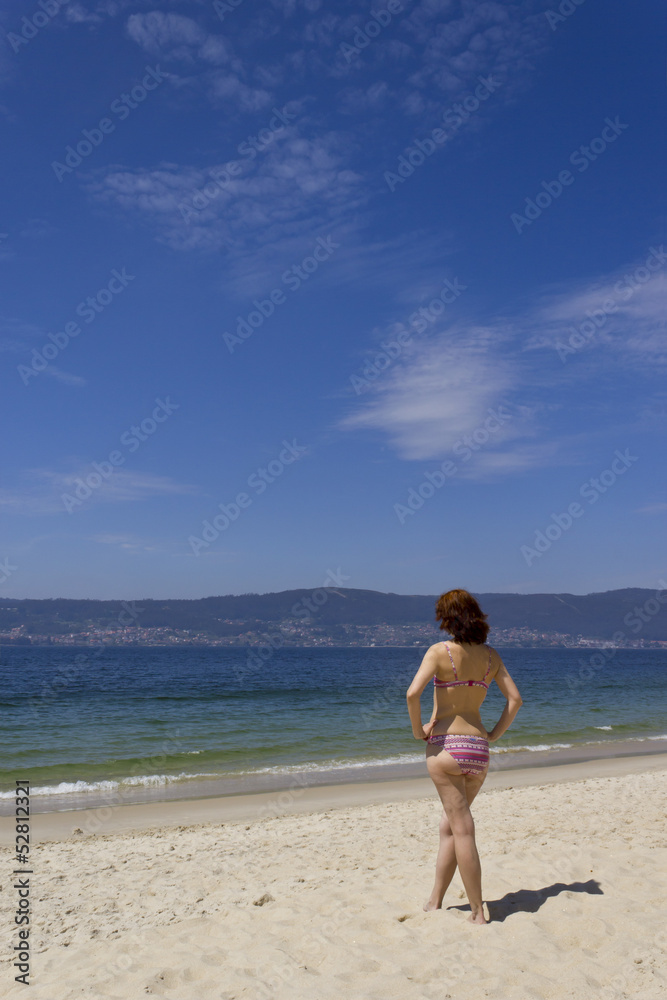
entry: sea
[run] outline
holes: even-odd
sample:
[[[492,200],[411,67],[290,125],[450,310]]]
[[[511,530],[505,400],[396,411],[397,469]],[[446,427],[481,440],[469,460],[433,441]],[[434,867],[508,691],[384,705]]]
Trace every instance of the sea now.
[[[404,696],[426,647],[283,648],[271,652],[264,646],[264,661],[250,647],[15,647],[0,649],[0,813],[10,814],[16,780],[30,781],[34,812],[56,811],[113,804],[224,795],[308,785],[425,775],[424,744],[413,739]],[[667,751],[667,650],[554,648],[500,648],[500,653],[525,702],[509,732],[491,747],[493,769]],[[480,712],[489,730],[500,716],[505,700],[493,683]],[[433,688],[428,685],[423,698],[423,719],[430,718]]]

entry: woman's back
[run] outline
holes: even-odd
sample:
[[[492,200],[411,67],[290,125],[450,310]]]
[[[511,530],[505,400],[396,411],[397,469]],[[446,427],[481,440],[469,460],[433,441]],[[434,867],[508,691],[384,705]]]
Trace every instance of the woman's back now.
[[[479,711],[484,700],[490,683],[497,670],[497,653],[485,644],[442,642],[432,648],[437,655],[434,681],[436,713],[436,723],[433,734],[454,733],[465,735],[486,735],[486,730],[482,723]]]

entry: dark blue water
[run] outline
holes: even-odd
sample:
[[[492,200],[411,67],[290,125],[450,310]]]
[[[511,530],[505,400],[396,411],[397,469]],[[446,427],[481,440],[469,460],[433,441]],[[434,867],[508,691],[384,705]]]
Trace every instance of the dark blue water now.
[[[152,787],[195,778],[354,767],[419,760],[424,746],[413,739],[404,696],[424,650],[396,648],[355,648],[281,649],[260,667],[249,665],[247,649],[110,647],[98,653],[95,649],[4,647],[0,669],[0,793],[8,797],[18,776],[30,778],[35,793],[52,794],[129,785]],[[667,704],[667,651],[623,650],[500,649],[525,702],[510,732],[491,748],[495,754],[628,740],[650,740],[664,735]],[[485,725],[491,729],[502,711],[504,698],[493,684],[481,710]],[[427,688],[423,702],[424,721],[430,716],[433,689]]]

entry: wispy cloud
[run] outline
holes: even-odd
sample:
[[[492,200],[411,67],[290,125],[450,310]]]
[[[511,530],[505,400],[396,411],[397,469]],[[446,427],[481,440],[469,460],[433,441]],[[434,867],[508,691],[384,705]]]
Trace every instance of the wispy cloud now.
[[[228,37],[209,32],[193,19],[175,13],[154,10],[148,13],[134,13],[127,19],[126,29],[128,37],[151,55],[165,61],[181,62],[206,91],[212,105],[232,106],[242,113],[255,113],[271,105],[274,99],[272,91],[265,88],[271,74],[246,69],[243,60],[233,53]],[[250,79],[251,75],[260,78],[265,86],[255,86]]]
[[[120,209],[154,230],[158,241],[177,251],[224,252],[227,257],[229,281],[236,284],[240,295],[262,290],[264,276],[271,281],[288,265],[301,260],[317,235],[330,233],[338,226],[359,229],[358,213],[366,201],[361,192],[361,176],[348,168],[345,136],[330,132],[313,139],[302,138],[286,126],[284,136],[278,133],[271,149],[260,154],[259,162],[238,158],[238,172],[216,184],[214,177],[223,177],[226,164],[214,166],[207,170],[165,162],[156,169],[114,169],[93,178],[87,185],[92,199]],[[195,197],[205,187],[209,195]]]
[[[664,365],[667,361],[667,260],[653,271],[648,270],[643,260],[624,265],[613,274],[565,289],[556,289],[542,296],[528,318],[525,349],[558,351],[571,367],[591,353],[602,349],[618,364],[644,368]],[[654,257],[652,263],[660,261]]]
[[[104,18],[101,13],[88,9],[81,3],[70,3],[65,9],[65,17],[70,23],[79,24],[86,24],[96,26],[104,22]]]
[[[128,19],[126,27],[128,37],[150,54],[165,59],[172,59],[193,63],[199,60],[220,65],[230,60],[230,51],[222,36],[210,34],[191,18],[176,14],[154,10],[149,13],[132,14]]]
[[[505,81],[503,90],[504,100],[526,85],[526,77],[534,67],[536,58],[545,51],[548,29],[542,12],[532,12],[526,4],[512,3],[461,1],[458,15],[451,16],[453,6],[450,0],[423,0],[405,18],[406,31],[414,46],[419,46],[422,54],[422,67],[411,76],[409,83],[430,102],[434,92],[453,98],[470,86],[479,74],[496,74]]]
[[[138,536],[127,534],[100,533],[90,536],[90,540],[94,542],[134,552],[135,551],[157,552],[162,550],[160,546],[155,544],[152,540],[141,538]]]
[[[45,341],[47,337],[47,331],[37,325],[25,322],[15,317],[0,317],[0,352],[6,352],[16,354],[25,354],[32,341]],[[41,373],[65,384],[79,387],[87,384],[86,378],[65,371],[51,364],[47,364]],[[29,356],[26,360],[30,361]]]
[[[16,353],[25,352],[30,341],[39,338],[44,339],[46,335],[44,330],[40,326],[22,320],[17,317],[6,316],[0,318],[0,351]]]
[[[440,458],[450,453],[454,445],[483,422],[489,415],[488,410],[514,393],[521,383],[521,372],[515,361],[510,361],[503,349],[505,338],[500,331],[485,327],[467,328],[457,327],[428,338],[414,338],[412,345],[386,374],[371,384],[369,397],[354,408],[340,423],[341,429],[378,431],[387,436],[400,458],[415,460]],[[495,438],[498,443],[519,433],[515,421]]]
[[[657,502],[655,503],[646,505],[637,509],[636,513],[657,514],[667,513],[667,502]]]
[[[53,365],[49,364],[42,372],[46,375],[52,377],[64,384],[77,387],[81,387],[88,384],[86,379],[82,377],[62,370]]]
[[[45,238],[55,234],[57,230],[48,220],[41,218],[34,218],[27,221],[18,234],[25,239],[37,240]]]
[[[579,462],[587,431],[556,429],[553,414],[560,415],[559,392],[590,379],[599,388],[600,354],[588,365],[579,357],[567,367],[558,359],[555,348],[568,337],[571,326],[597,314],[599,330],[589,318],[593,334],[585,349],[602,351],[606,367],[621,372],[633,368],[639,376],[651,376],[667,359],[664,304],[667,276],[656,268],[651,278],[643,264],[636,262],[603,279],[544,292],[513,315],[497,317],[483,325],[456,323],[445,330],[441,322],[428,337],[414,334],[410,345],[392,365],[364,387],[364,393],[337,425],[344,431],[380,433],[400,458],[413,461],[446,457],[457,442],[484,425],[485,416],[500,404],[521,402],[512,418],[481,447],[464,473],[467,477],[509,474],[548,463]],[[604,302],[617,307],[607,316],[600,309]],[[551,351],[550,363],[545,364],[544,349]],[[635,274],[645,280],[642,285],[634,280]],[[654,505],[643,512],[658,512]],[[386,330],[387,340],[396,331]],[[581,406],[590,405],[584,395]]]
[[[33,515],[65,514],[66,508],[63,501],[63,494],[75,495],[82,479],[91,474],[91,467],[87,465],[74,472],[60,472],[42,468],[27,470],[23,475],[19,488],[0,490],[0,509],[6,513]],[[91,492],[84,502],[81,509],[100,503],[122,503],[146,500],[151,498],[199,493],[199,488],[193,485],[179,483],[169,477],[117,468],[110,477]]]

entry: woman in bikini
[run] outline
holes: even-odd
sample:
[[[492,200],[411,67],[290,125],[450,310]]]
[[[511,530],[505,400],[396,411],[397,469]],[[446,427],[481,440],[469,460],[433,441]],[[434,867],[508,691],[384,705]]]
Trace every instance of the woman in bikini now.
[[[407,693],[408,709],[415,738],[427,741],[426,756],[428,770],[443,804],[434,888],[424,910],[440,909],[446,891],[458,866],[471,909],[470,921],[476,924],[486,924],[482,905],[481,868],[475,841],[475,831],[470,805],[484,782],[489,764],[489,742],[497,740],[510,726],[522,703],[522,699],[499,654],[485,644],[489,629],[486,618],[474,597],[460,588],[443,594],[436,603],[436,619],[455,641],[437,643],[428,649]],[[483,725],[479,711],[491,681],[496,681],[507,702],[499,720],[490,733]],[[434,707],[431,720],[422,727],[420,696],[431,679],[434,684]]]

